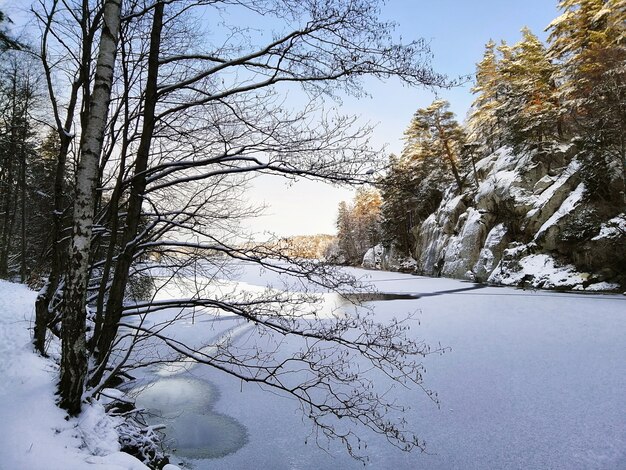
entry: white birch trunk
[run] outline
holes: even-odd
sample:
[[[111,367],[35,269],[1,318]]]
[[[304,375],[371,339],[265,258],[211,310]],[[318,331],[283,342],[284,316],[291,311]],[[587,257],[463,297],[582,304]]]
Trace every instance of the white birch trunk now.
[[[60,391],[60,405],[72,415],[78,414],[81,409],[81,403],[87,372],[87,354],[85,334],[86,316],[86,296],[93,220],[95,191],[98,177],[99,161],[101,153],[109,107],[120,24],[121,0],[105,0],[102,29],[93,91],[89,105],[89,111],[86,127],[83,131],[81,142],[81,156],[76,175],[76,197],[74,205],[72,238],[70,247],[67,278],[62,309],[62,347]]]

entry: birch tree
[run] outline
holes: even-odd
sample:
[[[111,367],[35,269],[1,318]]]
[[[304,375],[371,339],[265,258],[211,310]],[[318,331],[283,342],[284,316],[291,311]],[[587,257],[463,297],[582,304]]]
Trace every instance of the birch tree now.
[[[95,200],[94,196],[98,177],[99,164],[107,119],[113,79],[121,12],[121,0],[106,0],[103,9],[103,20],[93,90],[89,103],[86,126],[81,137],[81,155],[76,176],[73,222],[73,228],[62,311],[62,348],[61,377],[59,385],[60,403],[72,416],[80,413],[87,373],[86,324],[86,300]]]
[[[69,224],[70,201],[73,196],[72,186],[65,183],[74,176],[68,167],[76,159],[73,145],[76,135],[75,118],[79,115],[84,125],[91,92],[91,82],[94,41],[99,25],[101,4],[91,8],[89,2],[63,3],[57,0],[39,3],[33,11],[40,27],[40,43],[38,55],[42,65],[53,120],[51,124],[59,143],[55,157],[56,162],[54,175],[52,227],[49,238],[49,272],[45,282],[38,294],[35,307],[36,312],[34,342],[35,346],[40,353],[45,355],[46,332],[49,326],[56,328],[60,322],[59,306],[62,296],[59,288],[64,274],[68,247],[66,230]]]

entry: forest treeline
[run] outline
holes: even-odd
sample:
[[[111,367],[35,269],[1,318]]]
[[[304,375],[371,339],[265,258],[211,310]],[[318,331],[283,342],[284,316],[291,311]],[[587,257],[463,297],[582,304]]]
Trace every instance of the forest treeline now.
[[[554,153],[567,148],[570,154],[579,156],[587,198],[593,199],[602,214],[597,214],[599,219],[610,217],[625,208],[626,140],[626,0],[565,0],[558,3],[562,13],[547,27],[548,39],[546,45],[527,28],[523,28],[521,40],[515,44],[487,42],[482,60],[477,64],[472,91],[475,97],[465,123],[459,123],[446,101],[437,100],[427,107],[416,111],[405,132],[405,143],[401,154],[390,156],[386,173],[367,191],[371,200],[379,197],[380,203],[368,205],[369,211],[363,211],[363,191],[356,194],[353,202],[340,204],[337,221],[338,241],[332,254],[337,262],[360,265],[367,250],[378,243],[394,248],[402,256],[413,256],[417,240],[414,231],[428,216],[437,210],[447,189],[452,186],[458,194],[475,190],[485,175],[476,170],[476,162],[505,145],[517,155],[531,153],[549,166]]]

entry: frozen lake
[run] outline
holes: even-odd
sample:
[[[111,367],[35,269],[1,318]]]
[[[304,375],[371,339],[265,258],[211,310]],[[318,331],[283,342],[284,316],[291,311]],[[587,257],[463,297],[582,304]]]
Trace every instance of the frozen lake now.
[[[365,277],[383,293],[402,294],[393,300],[370,300],[380,321],[417,312],[418,323],[411,330],[411,335],[433,345],[441,344],[452,349],[449,353],[426,357],[425,385],[438,393],[441,404],[439,409],[420,390],[393,390],[411,408],[404,416],[427,446],[427,453],[404,453],[390,446],[383,438],[365,433],[368,441],[369,468],[418,469],[626,469],[626,297],[539,292],[480,286],[465,282],[355,269],[351,272]],[[320,449],[310,437],[311,424],[301,416],[297,402],[250,385],[203,366],[197,366],[182,374],[172,372],[156,384],[174,394],[159,406],[173,406],[179,410],[178,430],[171,430],[181,447],[197,445],[201,450],[186,449],[178,455],[196,469],[361,469],[364,465],[350,458],[338,443]],[[266,286],[267,274],[247,266],[238,276],[247,285]],[[197,442],[198,434],[218,441],[215,449],[203,449]],[[243,328],[238,322],[220,321],[220,329]],[[180,328],[181,332],[207,327],[200,322]],[[185,393],[202,394],[203,400],[186,399]],[[142,399],[156,400],[157,393]],[[206,383],[204,393],[196,390]],[[176,380],[187,381],[177,387]]]

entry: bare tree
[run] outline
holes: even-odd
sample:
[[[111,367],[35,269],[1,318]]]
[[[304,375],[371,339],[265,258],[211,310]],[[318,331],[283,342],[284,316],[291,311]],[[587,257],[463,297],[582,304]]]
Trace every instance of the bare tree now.
[[[49,2],[40,2],[37,9],[32,9],[41,27],[41,39],[38,53],[44,73],[53,119],[53,128],[59,141],[56,159],[53,198],[54,204],[52,229],[50,235],[50,271],[46,281],[40,291],[36,303],[36,315],[34,341],[35,346],[40,353],[45,355],[46,332],[50,323],[59,323],[54,313],[58,309],[60,293],[56,291],[63,275],[67,248],[65,241],[66,217],[70,195],[65,183],[68,177],[67,161],[71,154],[76,132],[73,128],[75,116],[78,111],[84,119],[89,101],[94,38],[98,29],[101,12],[100,7],[90,8],[90,3],[86,1],[77,2],[73,4],[56,0]],[[61,87],[59,83],[65,84],[67,76],[69,91]]]
[[[247,381],[264,384],[299,398],[306,413],[326,436],[342,440],[352,454],[358,454],[356,434],[342,430],[334,419],[344,418],[372,429],[405,450],[423,446],[415,435],[387,417],[394,405],[375,392],[373,380],[350,369],[356,356],[397,382],[422,387],[421,358],[431,352],[427,346],[407,338],[404,323],[378,324],[368,314],[321,316],[318,297],[308,287],[347,291],[355,288],[354,279],[320,263],[293,259],[267,244],[245,243],[237,221],[255,210],[240,203],[246,180],[260,173],[291,178],[307,178],[346,184],[364,182],[383,154],[369,145],[369,126],[360,126],[354,117],[341,115],[328,106],[344,94],[363,95],[362,77],[397,78],[409,85],[445,85],[445,80],[429,68],[427,46],[421,41],[401,46],[391,40],[392,25],[378,21],[377,1],[369,0],[183,0],[127,1],[123,3],[106,0],[103,10],[76,1],[76,18],[91,18],[73,22],[84,49],[72,62],[80,64],[70,95],[82,101],[80,161],[76,176],[72,245],[60,289],[61,307],[48,303],[48,308],[62,313],[63,362],[61,388],[63,406],[72,414],[80,412],[80,397],[94,396],[130,370],[162,360],[143,356],[143,347],[156,344],[164,361],[186,359],[206,364]],[[211,344],[186,344],[169,327],[199,310],[205,315],[229,315],[239,318],[276,343],[267,350],[260,344],[244,348],[232,340]],[[260,294],[220,295],[210,286],[237,262],[249,262],[289,277],[302,285],[301,292],[271,290]],[[133,299],[133,281],[158,270],[186,285],[190,295],[169,301]],[[197,13],[209,18],[230,14],[234,24],[217,28],[213,43],[191,26]],[[246,25],[236,25],[237,12],[243,10],[259,19],[257,25],[271,31],[271,40]],[[99,56],[93,79],[88,64],[100,23]],[[48,8],[44,8],[44,33],[60,37]],[[282,337],[296,339],[300,347],[288,354],[280,346]],[[285,94],[297,94],[304,105],[290,110]],[[160,323],[153,320],[163,310],[180,312]],[[116,48],[117,29],[112,18],[120,18],[121,44]],[[93,354],[93,368],[87,371],[87,354]],[[94,326],[86,333],[86,318]],[[112,106],[107,110],[110,91]]]

